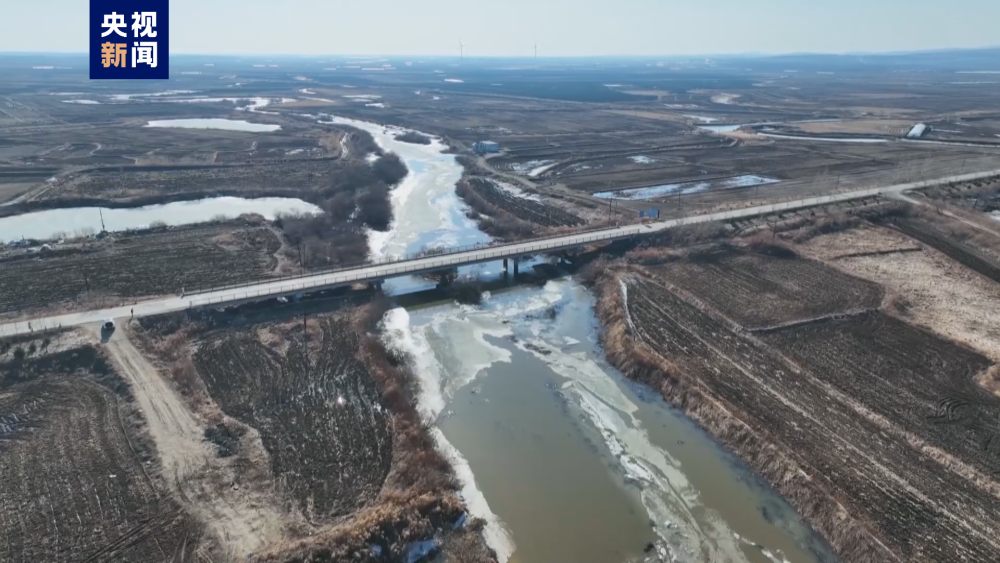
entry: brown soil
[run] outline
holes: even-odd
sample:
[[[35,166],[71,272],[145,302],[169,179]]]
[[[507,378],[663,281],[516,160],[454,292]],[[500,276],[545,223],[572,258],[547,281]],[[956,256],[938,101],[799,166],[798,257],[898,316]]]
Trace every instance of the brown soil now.
[[[293,325],[296,330],[282,330],[280,339],[288,342],[284,350],[270,348],[260,341],[253,330],[230,331],[209,335],[200,341],[194,361],[210,395],[227,414],[256,429],[260,434],[271,461],[271,473],[280,485],[283,494],[295,499],[298,509],[314,521],[349,513],[371,502],[382,486],[391,462],[391,434],[388,417],[380,405],[377,388],[354,353],[360,342],[344,319],[320,319],[318,334],[308,334],[307,339],[318,340],[312,351],[304,340],[300,324]]]
[[[660,277],[683,289],[695,293],[716,309],[726,311],[740,324],[751,329],[816,318],[852,311],[871,310],[881,305],[883,291],[877,284],[861,282],[814,261],[799,259],[793,255],[773,256],[760,251],[746,250],[727,246],[712,248],[690,255],[688,259],[657,267],[653,271]]]

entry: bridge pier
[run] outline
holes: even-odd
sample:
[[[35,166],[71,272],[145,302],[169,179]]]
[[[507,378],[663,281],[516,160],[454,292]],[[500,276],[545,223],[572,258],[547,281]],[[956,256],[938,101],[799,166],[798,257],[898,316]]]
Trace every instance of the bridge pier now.
[[[513,258],[513,273],[515,277],[518,275],[519,271],[519,261],[517,257]]]
[[[509,259],[505,258],[503,260],[503,272],[506,274],[508,271],[508,260]]]

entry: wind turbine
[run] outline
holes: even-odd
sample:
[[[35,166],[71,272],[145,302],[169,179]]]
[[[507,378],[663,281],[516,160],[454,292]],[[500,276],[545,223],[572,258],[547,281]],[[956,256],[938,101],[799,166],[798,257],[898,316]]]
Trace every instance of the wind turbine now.
[[[464,58],[464,45],[460,38],[459,42],[460,50],[460,60],[463,60]]]
[[[537,61],[537,41],[534,45],[534,57]]]

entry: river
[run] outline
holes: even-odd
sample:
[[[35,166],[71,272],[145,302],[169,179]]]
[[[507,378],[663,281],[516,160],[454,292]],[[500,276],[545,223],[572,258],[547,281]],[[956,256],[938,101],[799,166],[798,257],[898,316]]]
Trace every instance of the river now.
[[[462,493],[473,515],[486,519],[486,539],[503,561],[519,563],[599,563],[635,561],[794,563],[835,561],[834,557],[787,503],[683,415],[646,388],[628,381],[605,362],[598,341],[592,294],[570,277],[547,282],[544,287],[511,286],[486,297],[481,306],[467,306],[450,303],[390,310],[383,321],[388,344],[408,352],[420,381],[419,410],[428,421],[440,449],[450,458],[463,485]],[[396,141],[391,128],[334,117],[332,121],[368,130],[383,148],[399,154],[412,172],[392,194],[395,220],[389,233],[373,233],[370,243],[373,256],[399,255],[429,247],[469,244],[489,240],[463,215],[464,206],[453,192],[462,170],[442,144],[416,145]],[[423,279],[400,279],[386,285],[390,292],[401,293],[429,285]],[[464,271],[483,276],[498,276],[500,264],[483,264]]]

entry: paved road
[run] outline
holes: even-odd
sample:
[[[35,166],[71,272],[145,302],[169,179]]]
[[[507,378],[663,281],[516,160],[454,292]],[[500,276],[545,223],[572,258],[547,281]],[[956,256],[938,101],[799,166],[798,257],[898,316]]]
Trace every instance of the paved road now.
[[[467,250],[444,255],[396,261],[290,279],[265,282],[193,295],[164,298],[108,309],[87,311],[0,325],[0,337],[51,328],[88,324],[111,318],[128,318],[133,307],[136,316],[146,316],[217,304],[232,304],[337,287],[360,282],[372,282],[403,275],[417,274],[465,265],[573,248],[594,242],[610,241],[649,234],[684,225],[762,215],[778,211],[791,210],[881,195],[888,195],[952,182],[972,180],[999,175],[1000,170],[995,170],[832,195],[645,224],[635,225],[497,246]]]

